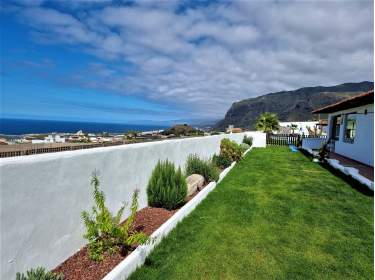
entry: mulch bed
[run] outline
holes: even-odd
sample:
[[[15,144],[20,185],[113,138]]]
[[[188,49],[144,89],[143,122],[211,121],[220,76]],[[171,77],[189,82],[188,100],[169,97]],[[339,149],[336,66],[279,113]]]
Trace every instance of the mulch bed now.
[[[111,255],[106,255],[102,261],[94,261],[89,258],[87,245],[85,246],[54,269],[52,271],[56,273],[61,273],[65,276],[65,280],[100,280],[107,274],[126,257],[117,252]],[[166,221],[174,215],[179,209],[173,210],[168,210],[161,208],[147,207],[138,211],[135,218],[133,229],[137,231],[141,231],[150,236],[155,231]],[[187,202],[197,195],[205,186],[204,185],[201,189],[190,196],[185,200]]]
[[[100,280],[107,274],[126,257],[117,252],[111,255],[106,255],[102,261],[94,261],[89,258],[87,245],[80,250],[53,270],[53,272],[64,274],[66,280]],[[174,214],[177,210],[171,211],[161,208],[146,207],[137,212],[134,225],[134,229],[138,231],[142,231],[148,235],[150,235],[155,231]]]

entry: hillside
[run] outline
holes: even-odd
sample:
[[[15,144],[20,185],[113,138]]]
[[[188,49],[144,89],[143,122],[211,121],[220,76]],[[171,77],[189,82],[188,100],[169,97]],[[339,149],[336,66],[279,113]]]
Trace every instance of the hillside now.
[[[276,113],[281,121],[305,121],[314,119],[311,111],[317,108],[322,107],[362,92],[373,89],[374,83],[365,81],[358,83],[347,83],[339,85],[327,87],[320,86],[314,87],[306,87],[291,91],[281,91],[243,100],[238,102],[233,103],[223,119],[216,124],[215,129],[224,130],[228,125],[232,124],[236,127],[248,128],[253,129],[257,118],[262,112],[272,112]]]

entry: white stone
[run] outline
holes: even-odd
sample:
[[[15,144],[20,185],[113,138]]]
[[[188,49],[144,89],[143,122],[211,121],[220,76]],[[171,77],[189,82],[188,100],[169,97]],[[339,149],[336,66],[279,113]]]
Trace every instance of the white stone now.
[[[188,188],[187,196],[189,196],[193,194],[198,190],[200,190],[203,186],[204,182],[204,178],[202,175],[196,174],[192,174],[186,178],[186,180]]]

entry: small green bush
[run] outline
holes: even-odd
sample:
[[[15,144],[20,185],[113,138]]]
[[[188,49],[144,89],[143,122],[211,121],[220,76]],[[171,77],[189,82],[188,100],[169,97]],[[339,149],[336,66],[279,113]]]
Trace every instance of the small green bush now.
[[[148,201],[149,206],[156,207],[160,207],[165,208],[170,210],[177,208],[184,203],[187,193],[187,184],[185,178],[182,173],[180,167],[176,170],[174,164],[167,160],[163,162],[159,161],[153,171],[148,183],[147,189]]]
[[[206,184],[212,181],[217,181],[219,178],[219,171],[217,167],[212,161],[213,160],[203,160],[198,157],[199,156],[195,154],[193,155],[189,155],[187,160],[185,174],[188,176],[194,174],[199,174],[203,176],[205,180]]]
[[[237,143],[226,138],[225,138],[221,140],[220,149],[220,154],[225,157],[229,158],[232,162],[234,161],[238,161],[242,159],[242,156],[243,152],[241,148]]]
[[[246,136],[246,134],[243,139],[243,143],[248,144],[250,146],[252,146],[253,140],[254,139],[250,136]]]
[[[98,261],[103,259],[105,253],[113,253],[118,249],[122,255],[126,255],[132,245],[145,243],[148,239],[147,235],[141,232],[134,232],[130,230],[134,222],[136,213],[138,208],[138,190],[133,193],[131,208],[131,214],[123,224],[121,224],[121,218],[126,206],[121,207],[114,217],[105,205],[105,197],[104,192],[99,189],[100,182],[96,174],[94,173],[91,180],[91,184],[94,188],[93,195],[95,203],[91,215],[85,211],[82,212],[82,218],[86,228],[86,232],[84,236],[89,242],[88,246],[89,252],[89,257],[93,260]]]
[[[212,162],[219,168],[224,169],[230,166],[232,161],[231,160],[229,157],[225,156],[220,154],[221,155],[214,155],[212,158]]]
[[[41,267],[37,267],[36,269],[31,269],[26,272],[26,276],[23,272],[22,274],[18,272],[16,275],[16,280],[64,280],[65,278],[62,274],[58,274],[50,272],[51,271],[46,271],[45,268]]]
[[[250,148],[250,145],[249,145],[245,143],[241,143],[240,146],[243,152],[244,152]]]

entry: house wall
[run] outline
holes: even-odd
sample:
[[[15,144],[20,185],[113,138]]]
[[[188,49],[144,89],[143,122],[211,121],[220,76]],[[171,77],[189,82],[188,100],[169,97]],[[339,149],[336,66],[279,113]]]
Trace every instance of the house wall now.
[[[306,149],[316,150],[320,149],[324,142],[328,141],[327,140],[326,138],[303,138],[302,141],[302,148],[308,150]]]
[[[147,205],[146,186],[151,173],[158,160],[169,159],[177,165],[183,167],[189,154],[196,153],[201,157],[207,158],[220,151],[220,140],[226,137],[241,143],[245,133],[171,140],[109,147],[7,158],[0,159],[1,193],[1,266],[0,279],[14,279],[17,271],[23,272],[32,267],[41,266],[51,269],[67,258],[84,245],[85,241],[82,237],[84,230],[80,215],[82,210],[89,210],[94,203],[91,196],[90,177],[94,170],[98,171],[102,189],[106,195],[107,204],[111,211],[117,211],[124,202],[130,203],[131,197],[135,189],[140,189],[139,204],[141,209]],[[265,134],[253,132],[248,134],[254,137],[254,147],[266,147]]]
[[[339,140],[335,141],[335,152],[339,154],[363,163],[368,165],[373,166],[374,160],[373,156],[374,152],[374,117],[373,113],[374,109],[373,103],[369,105],[363,106],[333,113],[329,115],[329,133],[331,134],[332,119],[335,116],[354,112],[361,113],[356,115],[356,124],[357,122],[356,133],[354,143],[348,143],[344,142],[345,122],[340,125],[340,129]],[[367,110],[367,115],[363,114],[365,110]]]

